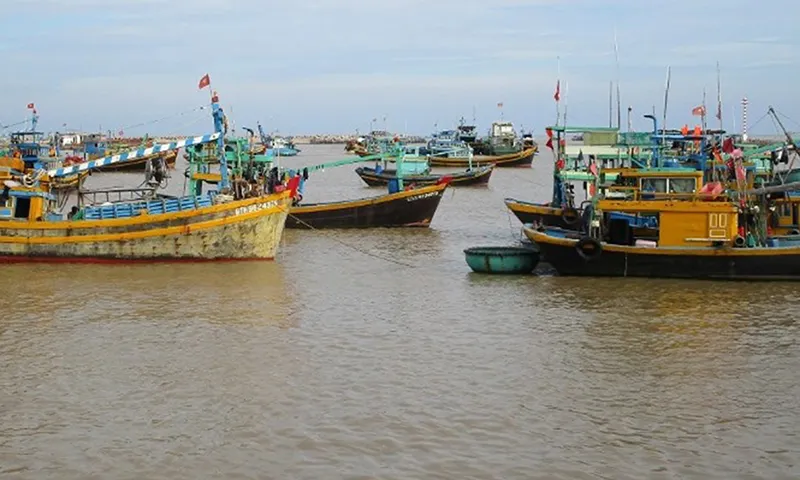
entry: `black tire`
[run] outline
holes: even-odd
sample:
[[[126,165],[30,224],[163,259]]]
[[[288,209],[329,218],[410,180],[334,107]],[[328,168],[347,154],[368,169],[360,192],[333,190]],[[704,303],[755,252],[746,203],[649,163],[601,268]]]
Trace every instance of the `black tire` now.
[[[570,207],[567,207],[562,209],[561,219],[566,225],[573,226],[577,224],[581,220],[581,216],[579,212],[574,208]]]
[[[592,237],[584,236],[579,239],[575,246],[575,248],[578,253],[584,260],[589,261],[596,259],[602,254],[602,246],[600,242]]]

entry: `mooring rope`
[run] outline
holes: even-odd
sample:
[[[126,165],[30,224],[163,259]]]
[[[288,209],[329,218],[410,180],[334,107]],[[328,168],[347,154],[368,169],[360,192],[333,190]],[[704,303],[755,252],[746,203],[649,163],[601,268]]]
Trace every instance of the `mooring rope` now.
[[[348,243],[335,238],[330,238],[335,242],[365,255],[399,265],[411,268],[421,268],[418,266],[379,255],[375,254],[366,250],[357,247]],[[321,229],[318,229],[294,215],[293,215],[286,209],[288,217],[289,216],[299,223],[314,231],[318,231]]]

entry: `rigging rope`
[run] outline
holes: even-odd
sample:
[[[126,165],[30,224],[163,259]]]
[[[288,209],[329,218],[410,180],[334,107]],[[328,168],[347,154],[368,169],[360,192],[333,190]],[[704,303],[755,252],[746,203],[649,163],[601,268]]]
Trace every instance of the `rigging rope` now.
[[[182,116],[200,111],[209,108],[205,105],[203,105],[186,111],[164,117],[154,120],[144,122],[123,127],[120,128],[123,132],[124,130],[137,128],[150,125],[166,120]]]

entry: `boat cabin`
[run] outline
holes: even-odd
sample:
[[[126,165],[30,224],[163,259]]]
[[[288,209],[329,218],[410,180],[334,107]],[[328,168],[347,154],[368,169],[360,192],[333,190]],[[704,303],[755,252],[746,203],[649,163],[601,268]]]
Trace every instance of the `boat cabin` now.
[[[42,183],[40,187],[28,187],[14,180],[14,176],[24,171],[25,166],[22,158],[0,158],[0,222],[7,221],[22,221],[22,222],[60,219],[61,215],[45,215],[44,211],[52,211],[56,201],[56,197],[48,192],[46,183]]]
[[[91,158],[100,157],[104,156],[106,154],[107,144],[102,134],[88,134],[83,136],[83,145],[85,153]]]
[[[458,127],[458,139],[465,142],[472,143],[476,141],[478,136],[477,127],[473,125],[465,125],[462,120]]]
[[[490,134],[491,137],[516,137],[516,135],[513,124],[512,122],[504,121],[498,121],[492,123]]]
[[[692,201],[663,199],[650,201],[601,200],[596,204],[597,211],[603,213],[607,220],[607,242],[612,244],[661,247],[671,247],[732,246],[735,242],[744,241],[737,239],[738,233],[739,212],[737,206],[730,202],[713,202],[696,199]],[[650,216],[657,216],[659,225],[655,238],[637,238],[632,225],[625,219],[610,217],[614,213]]]
[[[703,172],[698,170],[681,168],[640,169],[630,168],[600,170],[600,186],[606,190],[606,197],[631,200],[653,200],[666,198],[687,198],[695,196],[703,188]]]
[[[40,154],[42,149],[47,147],[42,146],[43,132],[27,131],[29,132],[20,132],[12,133],[10,137],[10,148],[12,156],[16,158],[20,158],[25,162],[25,166],[29,168],[35,168],[40,161]]]

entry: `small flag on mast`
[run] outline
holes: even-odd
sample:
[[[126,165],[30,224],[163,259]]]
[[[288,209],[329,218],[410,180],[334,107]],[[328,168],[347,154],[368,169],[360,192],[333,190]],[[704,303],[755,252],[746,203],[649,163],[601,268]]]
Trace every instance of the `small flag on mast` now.
[[[35,109],[34,103],[28,103],[27,106],[28,109]]]
[[[497,107],[499,108],[503,108],[503,102],[499,102],[498,104],[497,102]]]
[[[202,89],[210,85],[210,78],[209,74],[205,74],[200,80],[198,86],[199,89]]]
[[[702,105],[696,107],[692,109],[692,115],[697,116],[705,116],[706,114],[706,110],[704,105]]]
[[[556,89],[554,94],[554,98],[556,102],[559,102],[560,100],[560,80],[557,81]]]

